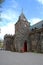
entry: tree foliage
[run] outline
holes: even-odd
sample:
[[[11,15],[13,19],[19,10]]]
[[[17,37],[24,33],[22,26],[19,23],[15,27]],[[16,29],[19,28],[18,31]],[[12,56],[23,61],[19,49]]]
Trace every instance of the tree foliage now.
[[[5,0],[0,0],[0,4],[2,4],[4,1]]]
[[[0,40],[0,48],[4,47],[3,46],[3,40]]]

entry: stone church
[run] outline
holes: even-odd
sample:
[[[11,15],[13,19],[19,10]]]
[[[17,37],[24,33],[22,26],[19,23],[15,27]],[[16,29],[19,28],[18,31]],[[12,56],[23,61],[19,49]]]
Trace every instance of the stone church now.
[[[4,48],[7,50],[15,51],[20,52],[30,52],[28,51],[32,52],[30,51],[35,52],[43,52],[43,20],[36,24],[31,26],[30,23],[30,21],[29,23],[25,16],[23,12],[22,12],[19,17],[18,20],[15,25],[15,33],[12,37],[12,35],[7,35],[7,33],[4,37]]]

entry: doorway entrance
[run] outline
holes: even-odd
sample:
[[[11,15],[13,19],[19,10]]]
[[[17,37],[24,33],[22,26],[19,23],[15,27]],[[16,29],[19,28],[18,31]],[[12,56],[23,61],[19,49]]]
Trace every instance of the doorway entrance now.
[[[27,52],[27,41],[25,39],[24,46],[24,52]]]

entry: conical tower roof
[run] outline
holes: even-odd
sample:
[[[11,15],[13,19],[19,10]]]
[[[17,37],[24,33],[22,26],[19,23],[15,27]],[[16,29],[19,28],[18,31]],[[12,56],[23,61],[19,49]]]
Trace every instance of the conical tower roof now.
[[[23,12],[22,12],[19,17],[19,20],[27,21],[27,20]]]

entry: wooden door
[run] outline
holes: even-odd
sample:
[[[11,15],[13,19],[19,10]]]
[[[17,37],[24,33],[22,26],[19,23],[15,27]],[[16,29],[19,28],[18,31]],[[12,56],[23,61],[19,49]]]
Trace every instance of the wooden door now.
[[[27,52],[27,41],[25,39],[24,46],[24,52]]]

